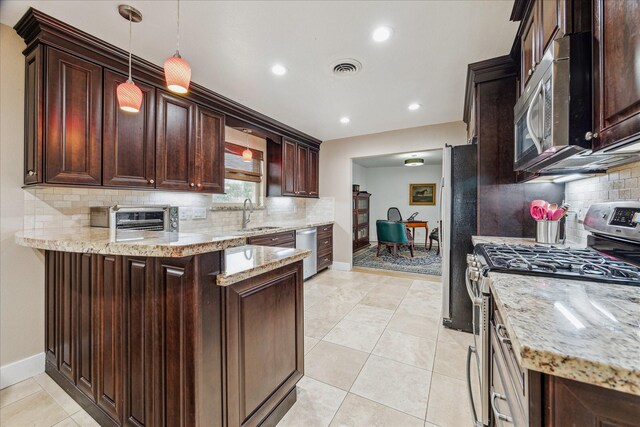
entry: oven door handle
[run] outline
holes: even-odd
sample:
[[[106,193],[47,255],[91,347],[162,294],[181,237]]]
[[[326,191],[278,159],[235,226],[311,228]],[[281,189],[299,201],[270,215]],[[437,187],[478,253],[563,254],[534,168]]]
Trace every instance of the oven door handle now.
[[[495,418],[509,423],[513,423],[513,418],[507,415],[500,413],[497,409],[497,407],[495,401],[498,398],[507,401],[507,400],[506,396],[500,394],[492,391],[491,396],[491,405]]]
[[[477,351],[475,347],[469,345],[467,353],[466,371],[467,387],[468,395],[471,409],[472,419],[472,423],[473,427],[483,427],[482,422],[478,419],[474,401],[473,398],[473,394],[471,382],[471,366],[472,354],[475,354],[477,359]]]
[[[465,272],[465,282],[467,291],[473,305],[480,306],[482,305],[482,298],[475,293],[469,277],[469,269],[468,266]]]
[[[532,140],[539,154],[543,152],[539,136],[534,132],[531,123],[531,115],[533,110],[533,106],[536,101],[542,93],[543,86],[541,81],[536,90],[536,92],[531,101],[528,107],[526,115],[526,125]]]

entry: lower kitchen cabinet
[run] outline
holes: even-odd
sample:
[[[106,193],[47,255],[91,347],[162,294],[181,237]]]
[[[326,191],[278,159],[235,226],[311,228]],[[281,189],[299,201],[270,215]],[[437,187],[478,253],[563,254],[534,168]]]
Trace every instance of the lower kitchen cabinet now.
[[[332,264],[333,256],[333,224],[329,224],[317,227],[317,270],[318,272],[327,268]]]
[[[94,418],[103,426],[251,426],[276,423],[296,400],[296,384],[303,374],[303,262],[293,263],[225,287],[217,286],[215,280],[221,269],[222,251],[180,258],[165,258],[88,254],[45,251],[46,279],[46,372]]]
[[[489,355],[491,363],[490,374],[490,396],[484,396],[490,401],[492,416],[492,425],[497,426],[562,427],[566,426],[587,427],[631,427],[639,425],[640,415],[640,397],[618,391],[521,368],[517,360],[501,314],[497,308],[493,313],[490,331],[490,342]]]
[[[296,233],[294,229],[290,231],[280,232],[263,235],[254,236],[247,238],[247,243],[251,245],[277,247],[296,248]]]

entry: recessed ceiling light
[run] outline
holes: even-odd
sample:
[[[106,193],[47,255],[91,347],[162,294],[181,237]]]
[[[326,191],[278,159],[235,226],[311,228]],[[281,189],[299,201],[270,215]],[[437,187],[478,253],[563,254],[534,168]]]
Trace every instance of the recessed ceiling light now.
[[[348,117],[343,117],[339,119],[342,124],[348,124],[350,122],[350,118]]]
[[[393,31],[390,27],[384,26],[382,26],[375,29],[372,35],[373,40],[377,42],[383,42],[389,39],[393,33]]]
[[[413,167],[420,166],[424,165],[424,161],[423,159],[415,158],[409,158],[411,159],[406,159],[404,162],[405,166]]]
[[[421,108],[421,104],[417,103],[411,103],[408,107],[409,110],[413,111],[417,110]]]
[[[278,64],[274,65],[273,65],[271,69],[272,73],[279,76],[285,75],[287,72],[288,71],[287,68],[282,65]]]

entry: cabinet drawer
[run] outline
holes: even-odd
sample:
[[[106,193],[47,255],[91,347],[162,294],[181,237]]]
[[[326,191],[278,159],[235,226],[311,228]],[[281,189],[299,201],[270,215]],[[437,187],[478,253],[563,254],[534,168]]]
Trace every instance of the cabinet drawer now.
[[[318,255],[325,254],[332,251],[333,244],[332,243],[332,238],[331,236],[327,237],[324,237],[318,236],[317,247],[317,251]]]
[[[490,395],[490,409],[492,412],[496,427],[505,426],[523,426],[527,425],[527,421],[526,410],[520,397],[520,393],[516,389],[515,382],[510,373],[505,359],[501,349],[501,344],[494,333],[491,336],[491,372]],[[498,415],[498,413],[512,419],[506,420]]]
[[[286,232],[282,232],[250,237],[247,240],[248,244],[262,246],[269,246],[288,247],[295,248],[295,231],[288,231]]]
[[[324,237],[332,237],[333,231],[333,224],[329,224],[317,227],[317,231],[318,237],[319,240],[323,238]]]
[[[320,270],[325,268],[331,265],[332,264],[332,260],[333,258],[332,253],[328,253],[328,254],[322,256],[318,255],[317,265],[317,269]]]
[[[492,334],[496,335],[496,340],[498,343],[510,376],[514,381],[514,386],[519,393],[521,399],[525,399],[526,395],[526,383],[525,379],[526,373],[521,367],[517,360],[507,332],[504,326],[504,322],[499,311],[495,310],[494,313],[494,322],[492,322]]]

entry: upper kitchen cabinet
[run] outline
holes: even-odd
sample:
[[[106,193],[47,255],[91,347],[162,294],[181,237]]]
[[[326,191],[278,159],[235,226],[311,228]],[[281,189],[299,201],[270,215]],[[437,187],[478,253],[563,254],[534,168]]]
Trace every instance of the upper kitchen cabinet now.
[[[143,92],[143,100],[140,111],[136,113],[124,112],[119,107],[116,95],[117,86],[127,81],[127,76],[107,70],[104,71],[104,116],[103,149],[103,185],[108,186],[118,186],[148,188],[153,188],[155,181],[155,88],[139,82],[135,83]]]
[[[43,182],[43,132],[44,128],[43,124],[44,120],[43,101],[43,65],[44,47],[40,46],[27,54],[25,64],[25,128],[24,132],[25,142],[24,165],[24,184],[35,184]]]
[[[521,21],[516,40],[520,53],[520,91],[522,92],[527,83],[552,41],[569,33],[589,30],[589,13],[590,9],[589,0],[516,0],[511,17],[511,21]]]
[[[45,182],[57,184],[101,185],[102,167],[101,161],[102,151],[102,67],[55,49],[46,49],[45,108],[44,122],[46,143],[44,150]]]
[[[157,180],[156,187],[177,190],[195,190],[195,139],[194,128],[196,104],[185,99],[159,90],[157,100],[157,117],[156,174]]]
[[[594,130],[585,137],[592,139],[594,151],[610,148],[617,148],[640,138],[640,3],[636,1],[620,1],[594,0],[593,27],[593,82]]]
[[[319,149],[284,138],[281,144],[268,137],[267,142],[267,196],[318,197],[319,181]]]
[[[223,115],[201,106],[197,106],[196,113],[195,171],[196,173],[196,190],[211,193],[224,193],[224,127],[225,121]]]

